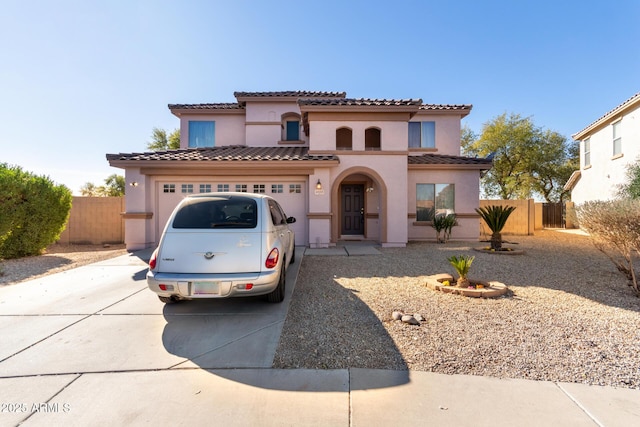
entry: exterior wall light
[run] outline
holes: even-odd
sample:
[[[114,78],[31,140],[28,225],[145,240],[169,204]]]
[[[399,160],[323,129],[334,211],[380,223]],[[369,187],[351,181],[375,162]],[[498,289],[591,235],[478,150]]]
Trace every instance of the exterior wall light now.
[[[138,182],[134,181],[133,181],[128,184],[132,187],[136,187],[138,186]]]
[[[322,184],[321,183],[320,179],[319,178],[316,185],[316,189],[318,190],[322,190],[323,188]]]

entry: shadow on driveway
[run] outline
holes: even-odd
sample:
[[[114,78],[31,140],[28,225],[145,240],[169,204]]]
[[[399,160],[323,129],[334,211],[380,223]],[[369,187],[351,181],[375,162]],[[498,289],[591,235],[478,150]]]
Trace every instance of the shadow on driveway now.
[[[332,281],[321,287],[309,286],[304,272],[306,263],[314,260],[302,260],[302,250],[287,273],[287,286],[285,302],[271,305],[261,297],[185,301],[164,306],[163,313],[166,323],[162,336],[163,347],[170,353],[186,360],[171,367],[172,369],[200,367],[215,375],[257,387],[280,390],[317,391],[344,391],[344,371],[336,376],[335,371],[365,366],[363,360],[377,359],[381,368],[393,367],[398,370],[396,375],[384,376],[367,384],[367,388],[385,388],[407,383],[409,379],[407,367],[393,341],[375,314],[351,291]],[[304,292],[322,292],[344,301],[342,313],[324,312],[321,307],[304,307]],[[324,328],[308,328],[309,334],[293,337],[282,328],[286,322],[325,322]],[[295,319],[286,319],[290,304],[303,304],[295,309]],[[344,315],[348,317],[351,326],[346,330],[342,327]],[[250,374],[256,369],[270,370],[258,376]],[[317,384],[306,383],[314,378],[326,378]],[[313,331],[324,330],[320,336],[314,336]],[[287,340],[281,341],[281,333]],[[277,351],[278,359],[274,362]],[[321,365],[323,370],[316,370]]]

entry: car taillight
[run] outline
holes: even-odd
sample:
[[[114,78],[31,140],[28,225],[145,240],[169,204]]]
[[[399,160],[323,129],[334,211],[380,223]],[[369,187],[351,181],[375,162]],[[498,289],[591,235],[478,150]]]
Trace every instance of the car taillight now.
[[[267,257],[267,258],[265,262],[265,267],[268,268],[272,268],[276,267],[278,262],[279,256],[279,251],[277,248],[273,248]]]
[[[152,255],[149,262],[149,266],[151,270],[155,269],[157,261],[158,249],[156,249],[152,254]]]

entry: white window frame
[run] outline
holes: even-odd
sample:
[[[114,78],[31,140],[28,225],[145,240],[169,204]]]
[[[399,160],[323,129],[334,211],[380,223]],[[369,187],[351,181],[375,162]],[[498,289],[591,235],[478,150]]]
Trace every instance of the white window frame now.
[[[621,120],[618,121],[613,123],[612,124],[613,149],[613,156],[618,156],[622,154],[622,149],[621,126]]]
[[[591,152],[590,145],[590,138],[586,138],[583,142],[584,158],[584,167],[588,167],[591,166],[590,156]]]

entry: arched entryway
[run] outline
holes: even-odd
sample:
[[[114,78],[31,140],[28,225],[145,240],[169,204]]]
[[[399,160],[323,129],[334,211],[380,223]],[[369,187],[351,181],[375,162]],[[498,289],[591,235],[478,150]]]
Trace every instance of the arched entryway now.
[[[365,167],[352,167],[339,174],[333,182],[331,192],[332,217],[331,222],[331,242],[336,243],[342,239],[354,239],[375,240],[383,243],[387,241],[386,209],[387,203],[387,188],[379,174],[373,170]]]

